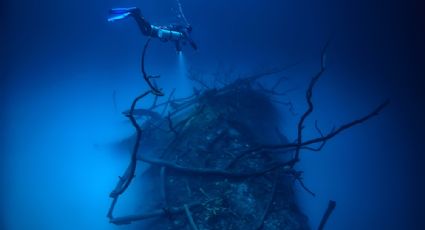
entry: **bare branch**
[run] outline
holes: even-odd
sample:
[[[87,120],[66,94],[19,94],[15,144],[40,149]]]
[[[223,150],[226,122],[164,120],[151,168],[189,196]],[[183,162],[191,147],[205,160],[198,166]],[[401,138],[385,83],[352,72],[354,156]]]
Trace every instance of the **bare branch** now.
[[[322,51],[321,58],[321,66],[320,70],[311,80],[308,88],[306,94],[306,99],[308,104],[308,108],[301,117],[299,121],[297,131],[298,129],[297,139],[297,143],[298,145],[295,150],[295,155],[294,157],[296,161],[299,161],[299,157],[301,148],[302,140],[302,132],[304,128],[304,123],[307,118],[312,112],[314,108],[313,106],[312,99],[313,89],[316,84],[324,72],[325,70],[325,57],[327,48],[329,43],[327,43]]]
[[[168,114],[167,118],[168,124],[170,131],[172,131],[177,137],[178,135],[178,133],[173,125],[171,117],[171,113],[169,111]]]
[[[295,88],[288,89],[284,91],[281,92],[277,91],[277,87],[285,80],[287,80],[287,77],[283,76],[284,77],[280,77],[271,88],[272,89],[268,89],[265,87],[259,82],[258,81],[256,85],[260,88],[260,90],[261,92],[272,95],[273,96],[285,96],[290,92],[295,90]]]
[[[118,198],[118,196],[117,196],[113,198],[112,202],[108,211],[107,217],[110,219],[114,218],[113,217],[113,211],[117,202]]]
[[[132,103],[129,111],[127,115],[133,126],[136,130],[136,140],[132,152],[130,162],[124,174],[120,177],[118,182],[114,190],[110,193],[110,197],[113,198],[110,208],[107,215],[112,223],[113,217],[113,211],[119,196],[124,193],[132,181],[135,176],[135,172],[137,163],[137,154],[139,149],[142,132],[141,126],[137,123],[134,113],[135,109],[138,102],[145,97],[150,94],[157,96],[163,96],[164,94],[151,83],[149,77],[145,72],[144,63],[145,58],[146,50],[149,44],[150,38],[146,43],[143,50],[142,55],[141,66],[142,72],[144,79],[150,88],[151,89],[147,91],[134,99]]]
[[[336,206],[336,202],[331,200],[330,200],[328,204],[328,206],[321,220],[320,224],[318,228],[318,230],[323,230],[324,227],[326,223]]]
[[[171,102],[171,98],[172,98],[174,94],[176,89],[174,87],[172,91],[169,95],[169,96],[168,98],[166,103],[165,101],[165,105],[161,113],[162,117],[164,115],[167,110],[169,105]]]
[[[305,191],[314,197],[315,195],[315,194],[313,191],[308,188],[307,187],[304,183],[302,176],[302,171],[291,170],[290,173],[294,178],[300,185]]]
[[[299,144],[297,143],[293,143],[277,145],[263,145],[244,151],[244,153],[261,152],[270,150],[285,149],[294,149],[298,147],[302,147],[317,143],[321,143],[322,142],[327,141],[332,138],[344,131],[357,125],[361,124],[370,119],[380,114],[385,107],[389,105],[389,100],[386,101],[373,110],[372,112],[360,118],[347,123],[337,128],[325,135],[320,137],[311,139],[303,142]]]
[[[210,88],[204,81],[201,77],[199,72],[194,72],[196,71],[192,68],[188,70],[190,71],[189,72],[188,77],[190,80],[195,82],[202,86],[206,89],[210,89]]]
[[[258,230],[262,229],[264,225],[264,222],[268,214],[274,200],[276,192],[277,182],[279,178],[276,173],[273,180],[273,182],[272,189],[269,201],[261,217],[257,227],[255,228]]]
[[[120,177],[119,181],[116,186],[114,190],[111,192],[110,197],[113,198],[117,197],[123,193],[127,188],[131,182],[135,175],[136,164],[137,158],[137,154],[139,147],[141,137],[141,133],[142,131],[136,120],[133,115],[133,112],[138,101],[145,97],[146,96],[151,93],[151,91],[147,91],[141,95],[135,98],[135,99],[132,104],[128,117],[135,128],[137,132],[136,135],[136,141],[132,152],[130,164],[122,177]]]
[[[158,95],[155,95],[154,100],[150,108],[148,109],[151,110],[156,106],[158,99]]]
[[[149,75],[148,75],[145,70],[145,59],[146,51],[151,39],[148,39],[146,42],[142,52],[141,65],[141,71],[143,75],[143,77],[145,81],[148,85],[150,89],[151,89],[153,94],[159,96],[163,96],[164,94],[162,93],[160,89],[156,88],[150,80],[153,77]]]
[[[165,208],[154,210],[150,212],[136,215],[131,215],[115,218],[111,218],[110,221],[112,223],[118,225],[130,224],[135,221],[145,220],[148,219],[158,217],[165,217],[181,213],[185,211],[184,207],[175,207],[171,208]],[[196,203],[189,205],[189,207],[195,207],[201,205],[200,203]]]
[[[306,146],[305,147],[301,147],[301,149],[305,149],[307,150],[314,151],[318,152],[322,150],[325,145],[326,145],[327,141],[326,140],[322,142],[319,147],[315,148],[310,147]],[[324,134],[323,133],[318,126],[317,119],[315,122],[315,127],[316,131],[320,134],[321,137],[324,137]]]
[[[242,78],[241,80],[243,80],[245,79],[251,82],[253,82],[262,78],[265,77],[269,76],[282,72],[295,66],[299,64],[298,63],[294,63],[287,66],[270,69],[260,73],[258,73],[246,78]]]
[[[198,230],[198,228],[195,223],[193,219],[192,215],[187,204],[184,204],[184,207],[185,213],[189,221],[190,225],[193,230]]]

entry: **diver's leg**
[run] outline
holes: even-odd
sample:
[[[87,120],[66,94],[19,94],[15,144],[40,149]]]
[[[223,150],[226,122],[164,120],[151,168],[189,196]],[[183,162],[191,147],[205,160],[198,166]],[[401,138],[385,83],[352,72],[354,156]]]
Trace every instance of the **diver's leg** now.
[[[141,13],[140,9],[137,8],[136,10],[132,11],[131,12],[131,16],[133,16],[133,17],[137,23],[143,35],[144,34],[146,36],[151,36],[152,32],[152,28],[150,23],[145,19]]]
[[[113,21],[125,18],[128,16],[132,16],[138,24],[139,28],[143,34],[147,36],[151,36],[152,32],[151,24],[144,18],[139,8],[135,7],[131,7],[129,8],[115,8],[110,10],[110,14],[117,15],[108,19],[108,21]]]

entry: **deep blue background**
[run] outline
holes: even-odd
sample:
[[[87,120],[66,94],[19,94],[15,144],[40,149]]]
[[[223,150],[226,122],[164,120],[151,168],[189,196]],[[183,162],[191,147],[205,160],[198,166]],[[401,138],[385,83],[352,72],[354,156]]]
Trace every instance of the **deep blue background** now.
[[[328,0],[274,1],[235,0],[199,1],[181,0],[186,16],[194,28],[193,36],[200,46],[198,53],[185,48],[185,65],[209,73],[216,71],[218,66],[230,67],[235,66],[244,73],[272,66],[299,63],[284,74],[288,77],[287,88],[296,88],[287,99],[293,101],[298,116],[305,108],[303,94],[308,81],[319,67],[319,52],[328,37],[333,37],[328,53],[328,70],[316,88],[314,99],[317,109],[307,124],[306,135],[313,138],[315,134],[312,125],[316,118],[325,130],[366,113],[386,98],[393,100],[391,106],[380,116],[335,138],[319,153],[304,153],[300,169],[305,170],[305,183],[319,195],[314,199],[299,190],[300,203],[315,229],[329,198],[337,201],[337,208],[326,229],[424,229],[424,148],[425,34],[424,4],[419,1],[344,1]],[[1,2],[1,92],[1,152],[2,156],[1,213],[0,229],[120,229],[108,224],[105,215],[109,201],[107,196],[127,162],[127,155],[113,148],[116,142],[130,134],[133,130],[113,107],[112,94],[116,90],[118,110],[125,110],[134,96],[145,87],[138,77],[140,52],[145,40],[132,21],[106,23],[108,8],[137,5],[152,23],[163,24],[177,21],[175,0],[141,1],[90,1],[16,0]],[[154,42],[148,52],[148,70],[154,74],[161,74],[160,84],[168,92],[177,85],[179,96],[190,93],[182,68],[172,45]],[[281,128],[289,138],[294,138],[297,117],[290,115],[286,108],[282,108],[285,113]],[[121,211],[134,212],[135,191],[130,191]]]

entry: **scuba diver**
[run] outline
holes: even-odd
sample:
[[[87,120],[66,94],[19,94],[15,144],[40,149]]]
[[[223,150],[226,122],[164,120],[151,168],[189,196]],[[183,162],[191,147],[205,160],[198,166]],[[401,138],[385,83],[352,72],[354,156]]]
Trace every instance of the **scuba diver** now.
[[[182,46],[188,43],[191,45],[194,50],[197,50],[197,46],[190,36],[192,29],[190,25],[186,26],[179,24],[172,24],[168,26],[158,26],[150,24],[143,16],[139,8],[135,7],[129,8],[115,8],[110,10],[110,14],[115,15],[107,19],[110,22],[126,18],[129,16],[133,17],[137,23],[143,35],[154,38],[158,38],[160,40],[164,42],[170,41],[175,43],[176,49],[179,53],[182,49]]]

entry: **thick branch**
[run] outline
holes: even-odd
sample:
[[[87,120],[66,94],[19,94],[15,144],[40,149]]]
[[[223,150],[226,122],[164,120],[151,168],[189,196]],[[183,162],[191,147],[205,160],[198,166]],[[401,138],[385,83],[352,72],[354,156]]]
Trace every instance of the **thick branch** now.
[[[185,211],[184,207],[174,207],[172,208],[166,208],[154,210],[150,212],[136,215],[131,215],[115,218],[111,218],[110,221],[112,223],[118,225],[130,224],[135,221],[145,220],[148,219],[158,217],[166,217],[172,215],[178,214]],[[197,203],[189,205],[191,207],[199,206],[200,204],[201,203]]]
[[[162,96],[164,95],[160,90],[156,88],[150,80],[152,77],[147,74],[145,70],[145,57],[147,48],[150,42],[150,39],[148,39],[147,42],[146,42],[142,52],[141,65],[141,69],[143,76],[143,77],[145,81],[148,85],[150,89],[151,89],[153,94],[158,96]]]
[[[225,170],[218,169],[198,168],[190,168],[183,166],[178,165],[172,162],[167,161],[159,159],[150,159],[143,156],[139,156],[138,159],[143,162],[162,167],[166,167],[170,169],[185,173],[194,174],[204,175],[217,176],[229,177],[234,178],[242,178],[260,176],[277,169],[291,164],[292,161],[281,163],[276,163],[271,166],[264,169],[251,172],[232,172]]]
[[[131,182],[135,175],[136,164],[137,160],[137,153],[139,148],[141,136],[142,131],[135,118],[133,114],[137,102],[146,96],[151,93],[151,91],[147,91],[141,95],[137,97],[136,97],[131,106],[128,116],[131,122],[135,128],[136,130],[136,140],[132,153],[130,163],[127,169],[122,177],[121,177],[114,190],[111,192],[110,197],[114,198],[117,197],[123,193],[127,188]]]
[[[119,180],[114,190],[110,193],[110,197],[113,198],[110,208],[107,215],[112,221],[113,217],[113,212],[114,208],[119,196],[126,191],[126,190],[135,176],[135,172],[137,163],[137,155],[140,145],[142,130],[140,126],[137,122],[134,116],[134,112],[138,101],[150,94],[154,94],[156,96],[163,96],[164,94],[153,85],[150,81],[149,76],[145,73],[144,63],[146,51],[150,40],[148,40],[145,45],[143,50],[141,63],[141,67],[144,79],[150,88],[151,89],[137,97],[133,101],[130,110],[127,116],[136,130],[136,141],[133,147],[131,158],[129,165],[126,170],[124,174]]]
[[[320,224],[318,228],[318,230],[323,230],[324,227],[329,218],[336,206],[336,202],[331,200],[330,200],[328,204],[328,206],[321,220]]]

